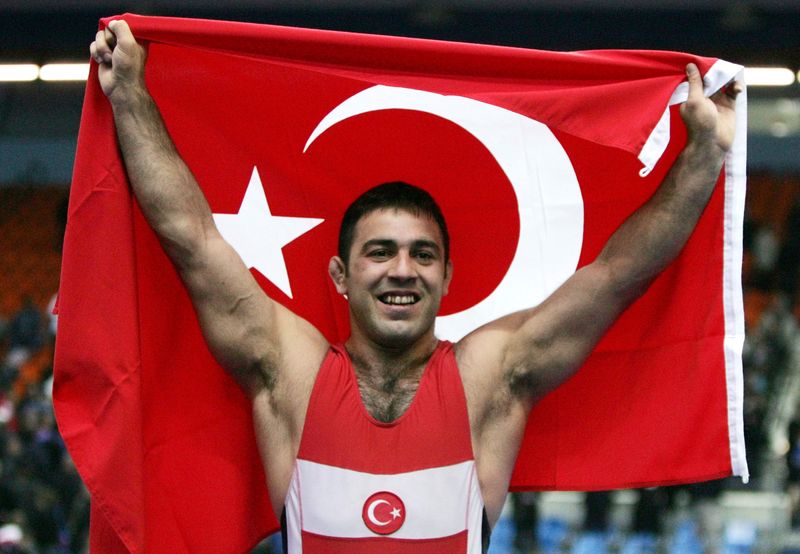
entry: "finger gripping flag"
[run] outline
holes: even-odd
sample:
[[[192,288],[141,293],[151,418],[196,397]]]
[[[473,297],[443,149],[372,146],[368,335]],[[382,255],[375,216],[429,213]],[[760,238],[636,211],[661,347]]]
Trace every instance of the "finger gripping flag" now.
[[[742,70],[724,61],[668,52],[608,51],[561,53],[225,22],[124,15],[138,40],[149,49],[145,79],[177,148],[201,186],[220,229],[269,296],[313,323],[332,342],[348,337],[347,306],[327,277],[327,261],[335,252],[340,217],[353,198],[378,183],[401,180],[427,188],[438,201],[450,226],[454,278],[437,319],[437,335],[454,341],[486,321],[537,304],[578,268],[593,261],[613,231],[655,191],[687,139],[676,105],[686,98],[685,65],[698,64],[710,95]],[[92,496],[92,545],[99,552],[245,552],[276,526],[255,439],[249,401],[208,352],[187,294],[132,197],[116,142],[112,112],[98,85],[95,65],[88,83],[71,194],[60,292],[55,397],[59,426]],[[515,490],[592,490],[676,483],[747,474],[743,445],[741,360],[743,322],[739,274],[744,196],[745,93],[738,98],[736,139],[709,204],[682,254],[616,322],[575,377],[542,401],[531,414],[511,484]]]

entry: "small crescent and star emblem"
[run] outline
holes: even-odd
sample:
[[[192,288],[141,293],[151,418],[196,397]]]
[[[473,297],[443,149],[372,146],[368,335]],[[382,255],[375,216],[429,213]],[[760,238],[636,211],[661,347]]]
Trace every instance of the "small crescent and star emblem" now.
[[[362,511],[362,517],[365,524],[372,532],[382,535],[388,535],[393,533],[400,529],[405,521],[406,515],[404,504],[400,498],[393,493],[386,491],[381,491],[372,495],[365,501]]]

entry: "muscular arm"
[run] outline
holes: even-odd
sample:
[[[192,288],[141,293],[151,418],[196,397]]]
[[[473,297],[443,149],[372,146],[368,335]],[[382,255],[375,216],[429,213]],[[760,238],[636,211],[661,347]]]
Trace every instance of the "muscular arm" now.
[[[145,50],[136,42],[125,21],[112,21],[107,30],[100,31],[91,47],[92,56],[99,62],[100,83],[112,106],[120,146],[131,186],[147,220],[156,233],[165,251],[177,269],[190,294],[208,344],[218,361],[252,393],[275,384],[277,366],[286,362],[282,354],[288,345],[302,343],[305,352],[323,350],[326,345],[320,334],[307,323],[268,298],[262,291],[236,253],[223,239],[214,224],[210,209],[193,175],[178,153],[165,127],[159,112],[144,83]],[[308,362],[313,368],[316,359]]]
[[[505,363],[514,392],[536,400],[570,377],[585,359],[609,327],[628,306],[645,292],[652,282],[679,254],[695,227],[713,192],[729,145],[722,146],[710,136],[698,136],[696,127],[685,148],[654,195],[622,224],[609,240],[595,261],[577,272],[540,307],[528,312],[523,324],[510,339]]]
[[[738,83],[709,99],[703,96],[701,74],[693,63],[686,67],[690,93],[680,111],[689,131],[687,144],[654,195],[615,231],[595,261],[579,270],[539,306],[496,321],[468,336],[459,346],[461,350],[473,350],[474,342],[483,342],[482,336],[490,337],[495,346],[483,345],[498,357],[492,365],[502,368],[504,381],[515,395],[535,400],[548,392],[572,375],[620,313],[645,291],[658,274],[677,256],[690,236],[713,192],[726,154],[733,141],[734,104]]]
[[[570,377],[586,358],[608,328],[625,309],[648,288],[652,282],[680,252],[694,229],[714,190],[725,156],[733,141],[735,96],[738,89],[736,84],[708,100],[703,94],[702,78],[696,66],[691,64],[686,68],[690,95],[680,110],[688,131],[687,144],[656,192],[643,206],[628,218],[612,236],[596,260],[580,270],[538,308],[530,311],[521,326],[509,340],[504,366],[515,393],[535,399],[548,392]]]

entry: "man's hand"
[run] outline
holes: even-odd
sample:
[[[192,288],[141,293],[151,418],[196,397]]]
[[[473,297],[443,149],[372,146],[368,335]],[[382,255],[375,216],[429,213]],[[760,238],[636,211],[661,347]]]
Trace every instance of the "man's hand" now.
[[[90,53],[92,57],[99,65],[98,75],[100,84],[103,91],[112,103],[124,102],[133,94],[145,90],[144,81],[144,66],[146,58],[146,53],[143,47],[137,43],[127,23],[123,20],[115,20],[110,22],[106,28],[98,32],[95,40],[90,46]]]
[[[741,85],[737,82],[731,82],[709,98],[705,97],[703,90],[703,82],[699,70],[695,64],[691,63],[686,66],[686,73],[689,86],[688,100],[681,106],[681,115],[688,131],[689,143],[701,145],[715,146],[725,153],[730,149],[733,142],[735,126],[735,98],[741,90]]]

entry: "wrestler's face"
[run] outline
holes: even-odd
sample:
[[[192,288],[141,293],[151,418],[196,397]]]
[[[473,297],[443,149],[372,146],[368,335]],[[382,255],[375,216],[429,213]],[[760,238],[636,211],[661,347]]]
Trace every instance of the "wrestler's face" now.
[[[447,293],[452,271],[450,264],[444,257],[444,249],[441,231],[433,219],[397,209],[382,209],[371,212],[357,222],[348,265],[345,269],[341,259],[335,256],[331,261],[330,270],[338,291],[348,297],[350,308],[351,332],[354,337],[360,337],[384,347],[400,347],[412,345],[423,336],[432,336],[435,318],[443,295]]]

